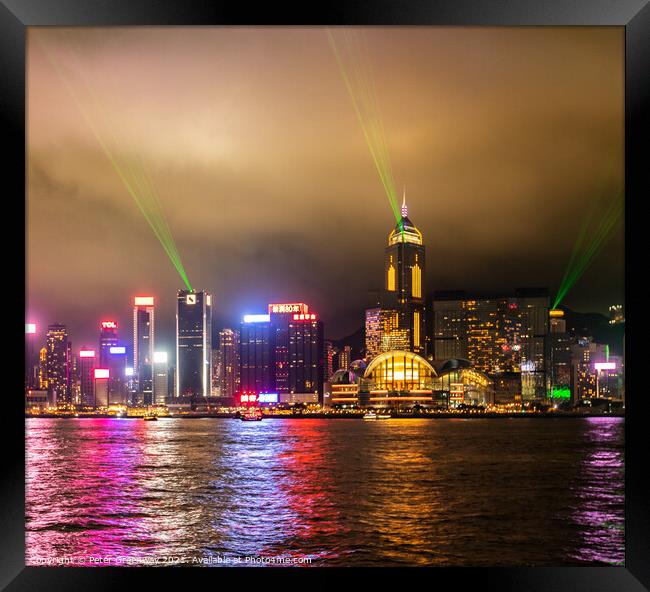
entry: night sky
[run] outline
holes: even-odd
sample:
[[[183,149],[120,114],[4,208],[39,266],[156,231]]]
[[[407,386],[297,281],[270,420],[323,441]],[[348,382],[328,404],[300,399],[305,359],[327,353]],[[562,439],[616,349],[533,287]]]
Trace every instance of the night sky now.
[[[30,29],[28,36],[28,161],[27,242],[28,318],[37,322],[41,336],[48,322],[66,322],[74,346],[96,344],[101,319],[117,319],[123,339],[130,339],[133,294],[156,295],[159,349],[172,348],[175,293],[184,285],[102,150],[90,126],[115,150],[139,154],[149,171],[193,287],[214,293],[214,328],[238,324],[242,313],[265,312],[266,302],[305,301],[324,319],[327,338],[339,338],[359,328],[370,290],[381,288],[385,240],[395,222],[323,28],[194,28]],[[422,232],[427,251],[426,289],[460,289],[508,292],[519,286],[548,286],[553,296],[558,288],[582,219],[593,203],[598,214],[623,184],[624,36],[623,28],[415,28],[367,28],[365,33],[397,189],[406,186],[409,216]],[[608,305],[623,301],[623,231],[622,224],[563,303],[575,310],[606,313]],[[80,103],[76,103],[56,68],[63,73]]]

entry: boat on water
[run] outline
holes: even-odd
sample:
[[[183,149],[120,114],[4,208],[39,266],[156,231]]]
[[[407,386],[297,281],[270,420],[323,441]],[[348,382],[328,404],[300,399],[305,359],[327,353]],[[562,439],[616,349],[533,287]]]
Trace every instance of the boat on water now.
[[[381,413],[377,414],[377,413],[371,411],[364,414],[363,419],[366,420],[391,419],[391,414],[389,413]]]
[[[264,418],[261,410],[257,409],[251,409],[239,415],[242,421],[260,421]]]
[[[155,415],[144,415],[143,418],[143,420],[148,421],[155,421],[157,420],[157,416]]]

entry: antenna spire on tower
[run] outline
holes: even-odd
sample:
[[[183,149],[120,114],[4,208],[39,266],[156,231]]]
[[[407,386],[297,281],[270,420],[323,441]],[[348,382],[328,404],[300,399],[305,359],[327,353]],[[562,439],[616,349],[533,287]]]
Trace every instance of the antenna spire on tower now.
[[[405,187],[404,185],[403,194],[403,202],[401,208],[401,213],[402,217],[407,217],[408,213],[408,211],[406,203],[406,192]]]

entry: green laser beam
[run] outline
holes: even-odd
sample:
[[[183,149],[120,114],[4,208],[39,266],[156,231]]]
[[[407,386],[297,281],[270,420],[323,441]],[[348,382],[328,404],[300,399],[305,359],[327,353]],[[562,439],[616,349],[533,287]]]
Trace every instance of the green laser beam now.
[[[336,41],[334,34],[330,29],[325,29],[345,85],[381,183],[388,199],[392,212],[402,231],[401,215],[395,188],[385,131],[379,108],[370,61],[359,38],[351,33],[347,36],[344,31],[340,33],[340,43]],[[347,58],[347,66],[345,61],[344,52]]]
[[[130,159],[130,162],[121,161],[111,149],[108,142],[99,131],[92,118],[58,62],[46,47],[42,40],[37,37],[44,54],[56,72],[73,101],[110,163],[163,248],[168,257],[188,289],[192,289],[173,238],[151,180],[141,160]],[[82,81],[92,102],[97,103],[93,94],[85,80]],[[109,131],[106,136],[112,136]]]
[[[557,308],[568,292],[582,276],[594,261],[612,235],[623,214],[622,191],[610,201],[606,210],[595,228],[589,230],[591,212],[583,225],[564,277],[554,301],[553,308]],[[589,240],[585,243],[585,239],[589,235]]]

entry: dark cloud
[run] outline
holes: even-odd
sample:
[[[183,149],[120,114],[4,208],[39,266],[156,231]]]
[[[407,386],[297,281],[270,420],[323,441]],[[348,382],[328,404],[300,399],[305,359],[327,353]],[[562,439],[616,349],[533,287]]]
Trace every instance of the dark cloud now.
[[[161,339],[172,345],[174,293],[182,285],[179,277],[103,153],[83,113],[120,159],[137,153],[150,171],[192,285],[214,292],[216,324],[235,324],[242,313],[258,311],[270,300],[307,300],[322,315],[331,338],[352,332],[360,324],[369,289],[380,287],[385,239],[394,222],[322,28],[30,30],[28,42],[28,281],[30,313],[44,324],[58,320],[69,323],[74,341],[94,341],[100,318],[114,315],[129,332],[131,296],[148,291],[159,296]],[[373,28],[365,31],[398,190],[406,184],[411,218],[422,230],[427,248],[427,289],[455,288],[508,290],[520,285],[544,285],[557,289],[582,219],[595,200],[619,191],[623,176],[623,30],[614,28],[503,29]],[[565,301],[577,309],[602,311],[623,297],[623,244],[621,228]],[[54,68],[59,66],[78,100],[73,99]]]

